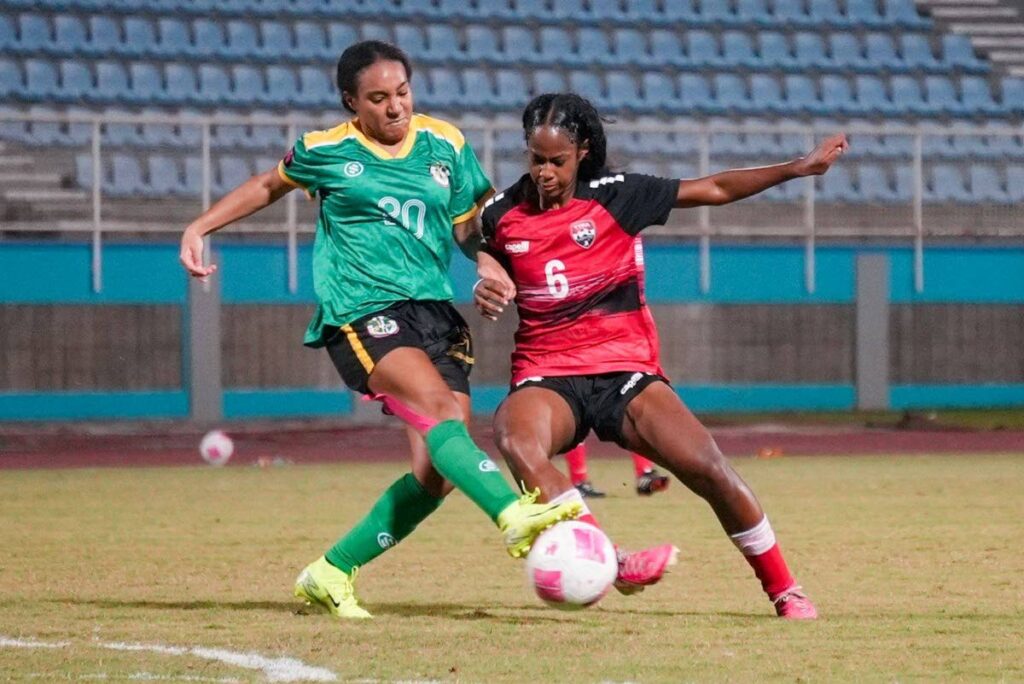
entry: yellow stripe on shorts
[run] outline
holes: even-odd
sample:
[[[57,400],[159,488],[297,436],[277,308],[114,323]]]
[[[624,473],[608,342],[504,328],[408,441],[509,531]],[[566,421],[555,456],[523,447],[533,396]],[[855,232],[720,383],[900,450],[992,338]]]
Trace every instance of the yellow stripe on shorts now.
[[[449,356],[462,361],[468,365],[473,365],[475,361],[474,357],[465,354],[461,352],[455,351],[449,351],[448,354]]]
[[[362,365],[367,375],[371,374],[374,368],[374,363],[359,339],[357,334],[351,325],[346,325],[341,328],[345,333],[350,344],[356,356]]]

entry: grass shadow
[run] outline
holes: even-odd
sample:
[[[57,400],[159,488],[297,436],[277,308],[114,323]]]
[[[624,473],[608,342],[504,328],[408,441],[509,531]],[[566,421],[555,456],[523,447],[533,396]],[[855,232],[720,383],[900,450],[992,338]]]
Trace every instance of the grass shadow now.
[[[302,605],[294,601],[222,601],[208,600],[186,601],[132,600],[54,598],[42,602],[71,606],[86,606],[110,609],[144,609],[167,610],[200,610],[265,611],[296,612]]]

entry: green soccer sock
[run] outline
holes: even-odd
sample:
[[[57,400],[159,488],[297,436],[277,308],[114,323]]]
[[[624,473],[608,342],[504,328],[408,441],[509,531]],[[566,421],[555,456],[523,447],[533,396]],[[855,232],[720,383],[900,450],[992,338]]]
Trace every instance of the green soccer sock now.
[[[518,499],[494,462],[472,440],[464,423],[456,420],[448,420],[438,424],[426,434],[426,442],[432,462],[437,471],[464,493],[496,522],[499,514]]]
[[[325,554],[327,561],[350,575],[353,568],[363,566],[406,537],[424,520],[440,506],[442,499],[430,495],[411,473],[407,473],[392,484],[378,500],[368,514],[361,520]]]

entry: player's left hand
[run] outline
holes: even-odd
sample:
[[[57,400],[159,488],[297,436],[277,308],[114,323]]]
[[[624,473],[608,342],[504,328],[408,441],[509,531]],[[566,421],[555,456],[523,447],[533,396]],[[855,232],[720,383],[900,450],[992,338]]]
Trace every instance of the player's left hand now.
[[[807,155],[796,162],[796,169],[799,176],[821,175],[828,171],[831,166],[850,146],[845,134],[840,133],[831,136],[822,141]]]

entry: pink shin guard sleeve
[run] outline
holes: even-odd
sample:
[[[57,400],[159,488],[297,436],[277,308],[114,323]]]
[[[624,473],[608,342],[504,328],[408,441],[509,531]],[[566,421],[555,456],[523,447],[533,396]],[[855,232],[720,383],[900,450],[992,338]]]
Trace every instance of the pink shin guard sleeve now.
[[[399,418],[423,436],[440,422],[439,421],[423,416],[391,396],[383,394],[364,394],[362,400],[367,401],[376,400],[382,403],[386,412]]]

